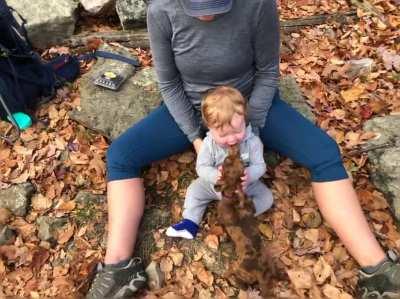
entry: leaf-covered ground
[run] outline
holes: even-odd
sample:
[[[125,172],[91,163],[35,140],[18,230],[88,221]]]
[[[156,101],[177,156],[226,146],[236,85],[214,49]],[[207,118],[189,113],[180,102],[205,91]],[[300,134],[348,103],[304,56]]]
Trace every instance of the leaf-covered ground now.
[[[0,190],[11,185],[30,181],[37,189],[26,217],[6,216],[5,220],[18,234],[10,245],[0,246],[0,297],[15,296],[38,298],[51,297],[62,298],[79,297],[86,286],[86,279],[90,270],[105,254],[106,202],[78,202],[74,199],[79,190],[85,190],[101,195],[106,193],[105,168],[105,155],[109,142],[103,137],[70,120],[67,112],[79,106],[79,80],[78,83],[59,90],[55,99],[37,110],[39,122],[22,134],[21,139],[12,146],[0,142]],[[352,24],[342,25],[333,23],[302,29],[282,40],[287,49],[281,58],[281,74],[295,77],[314,112],[318,125],[328,132],[340,145],[347,170],[352,175],[357,192],[372,229],[383,246],[400,249],[400,237],[383,196],[369,181],[367,153],[351,155],[351,151],[374,135],[362,131],[363,122],[375,116],[400,113],[400,33],[399,2],[375,0],[374,4],[385,20],[358,10],[359,20]],[[283,157],[277,166],[270,166],[264,178],[273,191],[276,203],[272,210],[259,218],[259,229],[273,252],[285,266],[285,277],[273,284],[276,298],[352,298],[357,280],[357,264],[349,255],[330,227],[322,221],[312,194],[308,172]],[[208,252],[224,252],[226,236],[216,220],[215,210],[210,208],[203,222],[199,239],[206,246],[189,256],[186,244],[165,239],[164,228],[153,232],[157,248],[151,259],[158,263],[165,275],[165,285],[161,290],[140,292],[139,298],[226,298],[233,295],[242,298],[260,298],[256,289],[239,290],[236,286],[210,270],[214,258]],[[194,176],[194,152],[187,152],[153,164],[145,173],[147,209],[159,208],[171,211],[172,221],[180,218],[185,190]],[[352,10],[346,1],[280,0],[281,19]],[[54,242],[42,242],[38,236],[37,218],[44,215],[68,220],[54,231]],[[374,64],[366,73],[351,72],[348,61],[371,58]],[[138,53],[146,66],[150,63],[149,53],[142,49],[131,50]],[[45,51],[44,56],[71,50],[63,46]],[[0,133],[10,132],[9,124],[0,122]],[[105,25],[92,24],[91,30],[104,30]],[[82,72],[91,66],[84,65]]]

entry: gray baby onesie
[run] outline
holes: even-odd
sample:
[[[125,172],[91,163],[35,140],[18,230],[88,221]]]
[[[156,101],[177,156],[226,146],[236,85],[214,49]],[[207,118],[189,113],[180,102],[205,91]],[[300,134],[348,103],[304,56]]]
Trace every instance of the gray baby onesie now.
[[[221,200],[221,194],[215,191],[214,186],[217,181],[218,172],[217,167],[222,164],[228,153],[227,149],[219,146],[212,138],[211,134],[208,133],[199,152],[196,163],[196,168],[199,178],[193,181],[188,188],[185,199],[183,217],[199,224],[208,205],[212,200]],[[263,156],[263,145],[258,136],[254,135],[250,125],[246,129],[245,137],[240,146],[241,159],[245,164],[248,172],[249,184],[245,192],[252,200],[256,209],[255,216],[261,214],[270,208],[273,203],[273,199],[272,192],[258,179],[266,172],[266,165]]]

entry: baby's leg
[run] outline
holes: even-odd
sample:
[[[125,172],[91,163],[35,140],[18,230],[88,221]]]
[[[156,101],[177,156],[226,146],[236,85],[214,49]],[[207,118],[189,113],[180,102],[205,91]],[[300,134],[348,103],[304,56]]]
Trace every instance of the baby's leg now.
[[[185,199],[183,215],[183,219],[188,219],[192,221],[198,225],[201,221],[208,204],[212,201],[218,199],[217,193],[215,191],[212,184],[205,181],[199,178],[198,178],[192,182],[188,188]]]
[[[273,202],[273,198],[272,193],[270,190],[265,184],[258,180],[249,185],[246,191],[246,195],[250,197],[252,200],[254,204],[255,208],[255,216],[257,216],[261,214],[267,210],[272,206]]]

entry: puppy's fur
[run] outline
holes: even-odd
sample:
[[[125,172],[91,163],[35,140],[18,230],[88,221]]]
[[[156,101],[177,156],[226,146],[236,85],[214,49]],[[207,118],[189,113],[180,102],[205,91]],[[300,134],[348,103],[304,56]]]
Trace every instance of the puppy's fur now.
[[[233,275],[237,282],[243,286],[258,283],[262,294],[265,297],[271,298],[271,290],[270,286],[271,276],[274,271],[273,263],[265,247],[262,242],[258,229],[258,224],[254,216],[255,209],[251,200],[247,198],[241,187],[241,178],[244,174],[244,166],[240,158],[239,146],[234,146],[229,148],[229,153],[223,163],[223,167],[221,179],[217,183],[216,190],[222,193],[222,199],[218,205],[218,218],[222,223],[227,233],[234,243],[237,255],[237,259],[229,268],[224,276],[230,277]]]

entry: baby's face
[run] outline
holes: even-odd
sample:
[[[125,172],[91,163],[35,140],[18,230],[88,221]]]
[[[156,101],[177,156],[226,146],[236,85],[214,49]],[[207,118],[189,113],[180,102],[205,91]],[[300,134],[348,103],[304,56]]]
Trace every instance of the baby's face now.
[[[245,138],[246,125],[244,116],[237,113],[233,115],[230,125],[226,125],[220,128],[209,128],[211,134],[216,143],[222,147],[227,147],[238,144]]]

